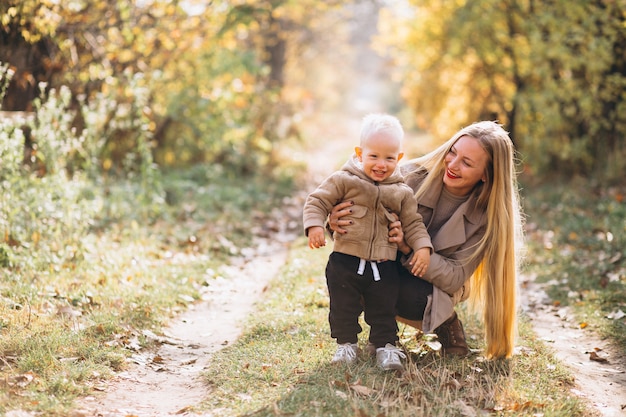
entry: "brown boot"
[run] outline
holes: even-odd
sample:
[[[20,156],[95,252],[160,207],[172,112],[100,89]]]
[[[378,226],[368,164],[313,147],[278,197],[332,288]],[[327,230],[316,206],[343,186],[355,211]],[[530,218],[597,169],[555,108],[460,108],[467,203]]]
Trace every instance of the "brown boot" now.
[[[466,341],[465,335],[461,321],[458,319],[456,311],[451,318],[438,327],[435,331],[442,346],[442,353],[445,357],[447,355],[456,356],[467,356],[469,353],[469,348]]]

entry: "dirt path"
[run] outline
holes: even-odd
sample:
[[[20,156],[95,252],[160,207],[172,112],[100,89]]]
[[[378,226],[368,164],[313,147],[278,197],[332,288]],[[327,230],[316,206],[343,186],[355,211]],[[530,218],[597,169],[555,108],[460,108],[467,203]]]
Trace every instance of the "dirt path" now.
[[[607,417],[626,416],[626,352],[621,352],[610,346],[606,340],[602,340],[590,330],[581,328],[568,309],[553,306],[540,284],[536,283],[532,277],[524,276],[522,280],[524,284],[521,297],[524,301],[523,309],[531,319],[535,333],[545,342],[551,344],[559,361],[569,368],[575,380],[576,387],[572,389],[573,393],[591,404],[600,416]]]
[[[286,261],[287,249],[285,244],[278,243],[260,250],[255,256],[225,270],[225,274],[234,277],[255,277],[246,281],[224,278],[216,280],[207,290],[203,297],[204,301],[194,306],[175,320],[165,331],[166,337],[157,338],[161,346],[157,351],[135,356],[133,364],[104,387],[98,387],[102,392],[83,399],[72,417],[92,416],[103,417],[158,417],[184,415],[194,416],[193,406],[202,402],[207,391],[201,377],[202,371],[214,352],[234,342],[240,334],[242,321],[253,309],[256,302],[261,299],[266,286]],[[525,277],[521,298],[525,301],[523,307],[539,337],[554,347],[558,359],[572,371],[577,386],[571,391],[590,403],[599,415],[606,417],[626,416],[626,356],[614,350],[590,332],[580,328],[566,310],[553,307],[540,285]],[[600,356],[606,355],[606,361],[590,361],[590,353],[601,347]]]
[[[156,351],[133,356],[133,362],[126,371],[119,374],[105,386],[97,388],[101,392],[81,400],[72,417],[153,417],[189,415],[196,415],[192,408],[203,400],[207,392],[201,377],[203,370],[214,352],[234,342],[240,335],[242,322],[252,311],[256,302],[261,299],[267,285],[285,262],[287,254],[287,244],[276,242],[271,244],[261,245],[254,256],[248,259],[243,259],[237,264],[220,271],[226,278],[216,279],[207,289],[202,302],[194,305],[174,321],[165,331],[166,338],[150,334],[145,335],[156,339],[160,346]]]

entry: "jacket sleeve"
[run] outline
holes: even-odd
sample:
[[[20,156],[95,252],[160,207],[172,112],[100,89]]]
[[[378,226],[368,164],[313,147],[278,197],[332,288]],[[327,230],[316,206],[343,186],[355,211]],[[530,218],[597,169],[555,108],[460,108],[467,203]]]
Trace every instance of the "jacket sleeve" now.
[[[305,234],[310,227],[316,226],[325,227],[326,220],[329,213],[342,197],[342,193],[340,183],[339,176],[335,173],[323,181],[313,192],[308,195],[303,208],[303,226]]]
[[[403,200],[403,203],[401,208],[400,219],[404,229],[405,239],[414,251],[426,247],[430,248],[432,253],[433,248],[430,237],[428,233],[421,214],[417,211],[417,204],[412,193],[408,192]]]
[[[472,275],[480,263],[482,256],[477,257],[470,261],[468,260],[473,254],[477,244],[485,233],[485,226],[479,229],[452,253],[447,256],[437,251],[431,255],[430,264],[426,273],[422,278],[450,295],[452,295],[462,288],[467,279]],[[410,270],[408,263],[412,254],[401,256],[401,263]]]

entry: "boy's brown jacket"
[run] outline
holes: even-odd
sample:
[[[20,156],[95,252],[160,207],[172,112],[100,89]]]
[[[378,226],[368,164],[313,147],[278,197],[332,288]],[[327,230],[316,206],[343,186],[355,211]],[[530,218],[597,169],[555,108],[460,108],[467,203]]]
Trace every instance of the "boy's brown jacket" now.
[[[337,203],[353,200],[352,213],[341,219],[354,221],[347,234],[333,233],[334,251],[373,261],[395,260],[397,256],[397,245],[389,242],[388,224],[396,219],[390,213],[397,214],[402,224],[405,240],[413,250],[426,247],[433,248],[421,216],[417,210],[417,204],[412,190],[404,181],[398,170],[383,182],[375,182],[365,175],[354,154],[344,165],[341,170],[335,172],[329,177],[313,192],[308,196],[304,206],[303,219],[305,234],[311,226],[325,227],[328,214]]]

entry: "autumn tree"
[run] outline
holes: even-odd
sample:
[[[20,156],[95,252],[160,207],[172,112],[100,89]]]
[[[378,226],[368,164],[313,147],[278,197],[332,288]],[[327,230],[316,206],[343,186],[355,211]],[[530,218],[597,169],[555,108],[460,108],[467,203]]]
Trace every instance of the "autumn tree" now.
[[[626,6],[623,2],[603,0],[590,1],[584,0],[523,1],[499,0],[464,1],[412,0],[407,19],[387,12],[380,45],[392,46],[392,54],[402,71],[405,98],[414,111],[419,125],[444,139],[461,126],[479,119],[497,119],[506,125],[522,154],[525,164],[531,171],[541,174],[557,171],[566,174],[584,174],[592,172],[611,176],[621,171],[625,154],[624,139],[626,135],[626,70],[625,61],[626,35],[625,26]]]
[[[326,14],[346,2],[341,0],[327,2],[279,0],[188,2],[167,1],[85,0],[9,0],[0,7],[1,29],[0,61],[8,62],[16,71],[4,102],[4,110],[29,110],[44,81],[48,89],[64,85],[70,86],[75,102],[88,103],[98,97],[107,97],[120,105],[107,106],[111,121],[103,126],[102,134],[106,139],[105,153],[101,157],[106,166],[114,166],[136,147],[137,126],[113,122],[119,112],[139,101],[136,93],[147,94],[146,106],[141,109],[141,116],[147,118],[157,160],[160,164],[175,165],[200,162],[216,162],[237,173],[249,173],[263,167],[272,168],[275,148],[284,138],[296,133],[292,117],[297,111],[298,97],[288,71],[299,68],[300,74],[306,74],[306,53],[314,50],[316,36],[328,28],[324,23]],[[131,80],[138,89],[130,89]]]

